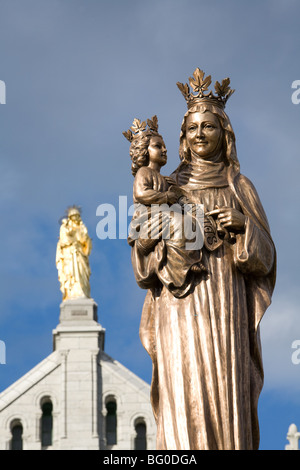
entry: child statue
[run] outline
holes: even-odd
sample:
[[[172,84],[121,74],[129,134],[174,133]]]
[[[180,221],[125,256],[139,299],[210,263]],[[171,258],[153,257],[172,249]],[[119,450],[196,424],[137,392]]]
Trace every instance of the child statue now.
[[[135,204],[135,213],[130,227],[129,244],[138,238],[137,243],[141,252],[147,257],[147,253],[154,250],[163,250],[166,261],[157,267],[155,273],[160,281],[176,296],[184,296],[189,291],[193,272],[207,272],[201,261],[202,255],[201,250],[203,238],[201,223],[203,212],[198,207],[199,221],[197,217],[195,205],[185,205],[190,209],[184,212],[182,200],[186,202],[183,193],[172,178],[162,176],[160,170],[167,162],[167,152],[163,138],[158,132],[158,124],[157,117],[153,116],[151,120],[147,119],[147,124],[135,119],[130,130],[122,134],[131,142],[130,153],[132,164],[132,173],[135,177],[133,188],[133,200]],[[158,245],[158,240],[164,241]],[[132,131],[137,131],[134,135]]]

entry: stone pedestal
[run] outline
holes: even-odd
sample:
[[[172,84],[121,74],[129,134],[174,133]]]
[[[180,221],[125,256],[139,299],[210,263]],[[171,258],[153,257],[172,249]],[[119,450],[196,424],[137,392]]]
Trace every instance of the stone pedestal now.
[[[60,323],[53,332],[53,351],[59,351],[62,357],[61,378],[62,391],[61,398],[61,427],[60,431],[61,443],[61,449],[99,449],[99,432],[98,400],[101,395],[101,378],[99,374],[100,353],[104,348],[105,331],[97,321],[97,305],[93,299],[81,298],[63,302],[60,307]]]
[[[72,347],[72,337],[76,342],[76,338],[82,337],[94,337],[95,341],[95,333],[98,340],[93,346],[93,348],[98,347],[103,351],[104,349],[105,329],[98,323],[97,306],[96,302],[92,299],[88,298],[81,298],[77,299],[64,301],[60,306],[60,322],[56,329],[53,332],[53,350],[64,349]]]
[[[89,298],[80,298],[76,299],[63,301],[60,307],[60,325],[65,323],[69,324],[78,324],[79,321],[82,324],[93,323],[97,322],[98,318],[97,313],[97,304],[93,299]]]

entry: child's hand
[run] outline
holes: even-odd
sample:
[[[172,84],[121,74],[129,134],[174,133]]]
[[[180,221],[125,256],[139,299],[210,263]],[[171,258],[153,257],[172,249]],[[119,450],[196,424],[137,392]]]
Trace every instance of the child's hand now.
[[[177,199],[178,199],[185,194],[183,192],[182,190],[171,177],[165,177],[165,178],[169,185],[169,191],[173,191],[177,195]]]
[[[170,186],[176,185],[176,183],[174,179],[168,176],[166,176],[164,177],[167,182]]]
[[[173,189],[172,187],[166,192],[167,196],[167,203],[169,204],[173,204],[177,202],[179,197],[177,193]]]

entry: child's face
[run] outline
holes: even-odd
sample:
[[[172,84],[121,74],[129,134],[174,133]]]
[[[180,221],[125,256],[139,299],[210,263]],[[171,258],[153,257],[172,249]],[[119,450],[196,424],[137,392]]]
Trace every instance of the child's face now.
[[[149,159],[149,164],[150,162],[159,166],[160,167],[166,164],[167,160],[167,153],[165,144],[163,140],[160,136],[155,136],[151,137],[148,149]]]

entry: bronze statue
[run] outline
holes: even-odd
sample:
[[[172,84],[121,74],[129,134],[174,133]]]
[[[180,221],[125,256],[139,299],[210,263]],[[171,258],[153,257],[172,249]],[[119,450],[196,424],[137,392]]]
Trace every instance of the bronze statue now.
[[[132,128],[122,134],[131,142],[130,153],[132,164],[132,173],[135,177],[133,188],[133,200],[135,204],[135,213],[131,223],[128,240],[131,245],[136,241],[140,251],[146,255],[151,251],[161,249],[161,244],[157,244],[160,238],[165,240],[164,248],[168,252],[164,266],[157,266],[156,273],[159,280],[176,296],[180,297],[186,294],[191,287],[190,274],[194,271],[207,271],[201,262],[202,254],[201,249],[186,249],[193,238],[195,246],[196,229],[200,230],[195,214],[189,212],[184,216],[190,218],[191,240],[187,239],[184,229],[184,220],[182,214],[182,206],[173,204],[184,194],[172,178],[161,176],[160,169],[167,163],[167,151],[162,137],[158,132],[158,121],[156,115],[144,122],[135,117]],[[179,263],[182,269],[176,269]],[[167,210],[169,204],[171,211]]]
[[[86,228],[81,219],[81,212],[78,207],[72,206],[67,211],[67,217],[62,219],[58,244],[57,243],[56,263],[61,290],[63,294],[63,301],[83,297],[90,298],[90,287],[89,280],[90,274],[89,257],[92,247],[92,243]]]
[[[130,239],[133,267],[139,286],[148,290],[143,307],[140,329],[141,341],[151,357],[153,365],[151,399],[157,426],[157,449],[194,450],[250,450],[259,448],[259,429],[257,406],[263,383],[263,369],[258,325],[270,303],[276,276],[276,253],[265,213],[253,184],[241,173],[235,146],[235,136],[229,119],[224,110],[227,100],[232,93],[229,78],[215,84],[216,95],[207,91],[211,81],[211,76],[204,78],[204,72],[197,68],[189,81],[193,93],[187,84],[177,83],[187,102],[188,110],[184,116],[181,129],[179,150],[181,163],[171,176],[190,202],[204,205],[204,242],[201,261],[208,272],[192,272],[189,278],[190,287],[183,296],[175,295],[157,274],[168,262],[168,252],[165,248],[166,241],[161,237],[149,252],[143,250],[139,241]],[[180,273],[181,263],[173,263],[174,269]]]

